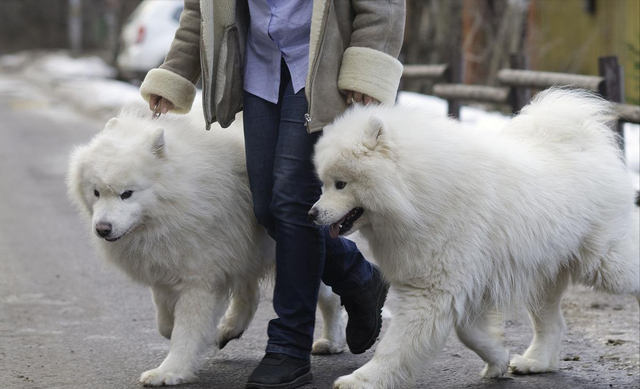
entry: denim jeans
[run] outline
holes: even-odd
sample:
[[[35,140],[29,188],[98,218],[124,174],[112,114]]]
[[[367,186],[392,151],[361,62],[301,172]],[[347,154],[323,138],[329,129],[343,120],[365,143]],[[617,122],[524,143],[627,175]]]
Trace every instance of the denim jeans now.
[[[308,359],[312,345],[319,286],[321,279],[339,295],[344,296],[355,293],[362,289],[372,277],[372,266],[366,261],[353,242],[343,238],[333,239],[328,235],[328,228],[319,228],[309,219],[307,213],[320,196],[321,187],[316,175],[312,161],[313,147],[321,133],[307,133],[304,116],[309,107],[303,89],[295,94],[284,61],[278,103],[274,104],[244,91],[244,131],[248,174],[253,201],[254,212],[258,221],[276,241],[276,274],[273,304],[277,317],[269,322],[267,351],[285,354],[299,358]]]

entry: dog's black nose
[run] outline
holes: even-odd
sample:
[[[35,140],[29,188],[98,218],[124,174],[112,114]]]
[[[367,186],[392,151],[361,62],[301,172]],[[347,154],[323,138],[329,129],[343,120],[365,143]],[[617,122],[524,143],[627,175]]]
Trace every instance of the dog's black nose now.
[[[106,237],[110,234],[112,230],[112,226],[110,223],[106,222],[98,222],[96,226],[96,231],[100,237]]]
[[[308,213],[308,215],[311,220],[315,221],[318,215],[318,213],[317,209],[313,208],[312,207]]]

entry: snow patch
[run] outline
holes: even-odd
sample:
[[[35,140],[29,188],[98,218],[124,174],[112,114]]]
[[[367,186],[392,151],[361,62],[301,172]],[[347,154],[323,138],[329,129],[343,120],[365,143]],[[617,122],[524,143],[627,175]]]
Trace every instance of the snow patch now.
[[[94,117],[105,121],[117,115],[123,108],[131,108],[143,110],[148,108],[147,104],[140,95],[137,87],[127,83],[109,79],[91,79],[87,80],[70,80],[67,82],[59,84],[56,88],[56,93],[63,99],[71,103],[76,107],[86,113]]]
[[[116,70],[108,65],[99,57],[95,56],[72,58],[62,53],[56,53],[42,57],[31,65],[41,71],[46,72],[49,76],[57,78],[111,78],[116,76]]]
[[[460,113],[460,120],[462,124],[482,131],[496,131],[501,129],[509,122],[510,117],[497,112],[488,112],[475,107],[463,106]],[[419,94],[412,92],[400,92],[399,96],[398,103],[405,106],[418,107],[435,113],[439,115],[447,115],[447,102],[437,97]]]
[[[99,57],[91,56],[73,58],[63,51],[56,52],[26,52],[4,56],[0,58],[0,66],[9,71],[19,72],[25,78],[44,90],[45,98],[53,103],[61,101],[100,121],[105,121],[117,115],[119,111],[125,108],[146,109],[147,104],[140,95],[138,87],[131,84],[112,79],[116,75],[116,70]],[[0,89],[16,90],[15,85],[0,85]]]

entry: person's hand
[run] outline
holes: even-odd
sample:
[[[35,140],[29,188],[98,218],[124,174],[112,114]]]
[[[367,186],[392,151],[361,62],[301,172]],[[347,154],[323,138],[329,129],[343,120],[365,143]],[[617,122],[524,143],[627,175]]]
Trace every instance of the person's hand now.
[[[149,101],[149,106],[150,110],[154,111],[154,113],[166,114],[169,110],[169,109],[173,108],[173,104],[167,99],[157,95],[151,95]]]
[[[347,105],[351,105],[355,103],[361,103],[365,105],[367,105],[371,103],[379,104],[380,102],[376,99],[372,97],[362,93],[351,91],[347,91]]]

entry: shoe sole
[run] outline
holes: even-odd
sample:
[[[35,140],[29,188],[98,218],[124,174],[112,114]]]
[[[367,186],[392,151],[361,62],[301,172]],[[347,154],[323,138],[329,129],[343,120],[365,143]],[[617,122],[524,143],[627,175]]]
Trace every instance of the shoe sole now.
[[[375,333],[366,344],[362,348],[355,350],[350,349],[351,354],[361,354],[365,352],[371,348],[378,338],[381,331],[382,323],[382,309],[388,293],[388,287],[383,287],[380,294],[379,293],[377,301],[378,311],[378,316],[376,325],[377,329]]]
[[[273,388],[282,389],[293,389],[312,382],[312,374],[313,373],[309,372],[288,383],[276,384],[268,384],[248,383],[245,385],[245,389],[275,389]]]

